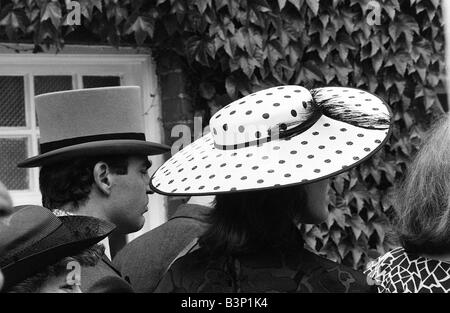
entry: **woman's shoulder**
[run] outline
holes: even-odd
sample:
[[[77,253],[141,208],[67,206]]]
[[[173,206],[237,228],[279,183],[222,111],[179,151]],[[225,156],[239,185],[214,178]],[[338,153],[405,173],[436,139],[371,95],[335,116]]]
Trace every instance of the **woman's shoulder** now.
[[[450,292],[450,264],[418,255],[406,252],[404,248],[398,247],[388,252],[377,259],[369,263],[365,272],[369,278],[377,285],[379,292],[397,293],[402,292],[409,292],[413,293],[422,292]]]

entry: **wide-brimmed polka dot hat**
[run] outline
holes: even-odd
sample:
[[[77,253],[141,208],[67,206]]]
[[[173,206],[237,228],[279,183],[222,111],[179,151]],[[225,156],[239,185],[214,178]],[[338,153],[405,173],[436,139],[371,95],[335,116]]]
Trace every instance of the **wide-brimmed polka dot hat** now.
[[[391,131],[392,113],[384,101],[371,93],[354,88],[336,87],[317,88],[310,91],[300,86],[289,85],[270,88],[251,94],[233,102],[220,110],[210,119],[210,132],[174,155],[155,172],[151,180],[151,188],[158,193],[168,195],[203,195],[276,188],[300,184],[311,183],[340,173],[359,164],[377,152],[387,140]]]

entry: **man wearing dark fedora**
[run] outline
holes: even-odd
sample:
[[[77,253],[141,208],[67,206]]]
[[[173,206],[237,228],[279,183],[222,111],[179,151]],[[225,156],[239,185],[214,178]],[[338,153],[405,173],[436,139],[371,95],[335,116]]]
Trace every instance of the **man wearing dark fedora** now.
[[[80,268],[94,266],[100,259],[102,251],[96,244],[114,230],[115,226],[111,223],[96,218],[85,216],[64,216],[59,218],[43,207],[31,205],[26,205],[13,208],[14,212],[0,223],[0,267],[4,274],[4,287],[2,292],[18,292],[23,293],[34,292],[47,293],[80,293]]]
[[[43,206],[60,215],[83,215],[95,217],[111,222],[116,225],[115,234],[125,234],[137,231],[143,227],[145,221],[143,214],[147,211],[148,197],[150,193],[148,169],[151,164],[146,156],[160,154],[171,150],[168,146],[146,141],[144,133],[144,113],[141,101],[141,91],[139,87],[131,86],[123,86],[65,91],[41,95],[35,98],[40,131],[40,154],[20,163],[18,167],[41,167],[39,180]],[[96,267],[82,272],[83,292],[107,292],[112,279],[117,282],[121,279],[120,274],[110,262],[110,257],[104,256]],[[124,292],[129,288],[128,284],[123,280]],[[104,241],[105,245],[108,251],[108,242]]]

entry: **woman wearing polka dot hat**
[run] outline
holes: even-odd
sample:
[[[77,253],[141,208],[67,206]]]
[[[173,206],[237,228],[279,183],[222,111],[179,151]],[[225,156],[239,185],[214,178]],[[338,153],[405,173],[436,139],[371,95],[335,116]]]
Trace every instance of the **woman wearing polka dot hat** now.
[[[177,153],[155,172],[151,181],[151,188],[158,193],[169,195],[216,195],[215,207],[210,216],[211,226],[199,240],[199,249],[177,260],[160,283],[157,291],[216,292],[366,292],[373,289],[367,285],[365,276],[354,270],[322,258],[304,249],[301,235],[296,226],[299,222],[318,224],[327,219],[327,198],[328,178],[354,167],[376,153],[387,140],[391,131],[392,113],[383,100],[365,91],[353,88],[331,87],[308,90],[299,86],[281,86],[260,91],[233,102],[216,113],[210,121],[211,132]]]

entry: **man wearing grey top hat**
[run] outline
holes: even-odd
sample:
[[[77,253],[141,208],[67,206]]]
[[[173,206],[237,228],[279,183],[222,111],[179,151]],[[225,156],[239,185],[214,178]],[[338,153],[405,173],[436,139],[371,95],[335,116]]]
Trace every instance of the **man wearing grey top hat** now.
[[[160,154],[171,150],[168,146],[146,141],[144,133],[143,107],[140,100],[141,89],[135,86],[123,86],[65,91],[41,95],[35,98],[40,130],[40,154],[20,163],[18,167],[41,167],[39,179],[43,205],[59,215],[83,215],[95,217],[114,223],[117,227],[114,234],[125,234],[137,231],[143,227],[145,221],[143,214],[147,211],[148,197],[150,193],[148,169],[151,164],[146,156]],[[81,275],[83,292],[124,292],[131,291],[130,286],[120,276],[120,272],[113,266],[108,257],[104,256],[101,263],[89,270],[85,270]]]

